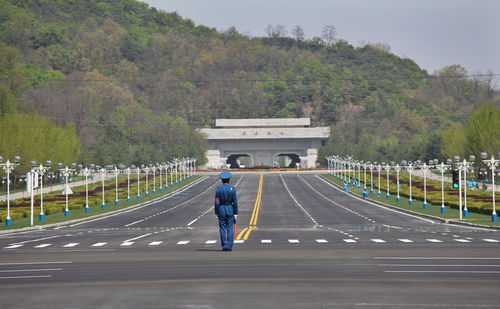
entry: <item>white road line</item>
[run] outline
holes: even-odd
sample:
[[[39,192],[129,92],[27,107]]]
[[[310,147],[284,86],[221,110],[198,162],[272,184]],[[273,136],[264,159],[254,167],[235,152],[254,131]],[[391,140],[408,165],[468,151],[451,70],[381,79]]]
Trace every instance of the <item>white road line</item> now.
[[[376,243],[384,243],[387,241],[380,239],[372,239],[370,240]]]
[[[218,241],[214,240],[208,240],[204,243],[208,245],[209,244],[214,244]]]
[[[49,269],[29,269],[11,270],[0,270],[0,273],[5,273],[22,272],[37,272],[54,271],[61,271],[64,269],[60,268],[53,268]]]
[[[426,239],[426,241],[436,243],[440,243],[443,241],[436,239]]]
[[[14,244],[7,247],[3,247],[6,249],[11,249],[18,248],[23,246],[23,244]]]
[[[475,264],[477,265],[459,264],[461,265],[455,264],[378,264],[378,266],[383,267],[500,267],[500,265],[481,265]]]
[[[357,241],[353,239],[343,239],[344,242],[349,243],[356,243]]]
[[[472,242],[470,240],[464,239],[453,239],[458,242],[467,243]]]
[[[50,246],[53,244],[49,244],[45,243],[46,244],[42,244],[35,246],[33,247],[35,248],[45,248]]]
[[[155,214],[156,215],[165,213],[178,208],[198,198],[207,192],[211,190],[213,190],[211,189],[219,183],[218,181],[217,181],[206,190],[197,195],[190,199],[184,202],[173,207],[162,211],[162,212]],[[124,225],[127,227],[143,221],[147,220],[153,216],[150,216],[140,220]],[[183,191],[188,188],[187,187],[182,190]]]
[[[168,193],[164,196],[155,200],[149,201],[132,207],[125,210],[118,210],[104,216],[93,219],[85,220],[68,226],[72,227],[96,221],[105,219],[133,211],[152,205],[170,198],[174,196],[203,181],[209,178],[205,176],[191,183],[187,186],[177,190],[172,193]]]
[[[124,242],[119,246],[130,246],[134,244],[134,242]]]
[[[78,243],[69,243],[65,245],[62,247],[69,248],[74,247],[80,244]]]
[[[36,262],[8,262],[0,263],[0,266],[4,266],[21,265],[36,265],[55,264],[70,264],[73,262],[69,261],[38,261]]]
[[[262,238],[261,243],[265,243],[268,244],[272,243],[272,240],[268,239],[263,239]]]
[[[422,270],[418,270],[420,271],[414,270],[407,270],[409,271],[401,270],[402,271],[396,270],[387,270],[383,272],[390,273],[459,273],[478,274],[500,274],[500,271],[440,271]]]
[[[177,245],[185,245],[189,243],[191,241],[181,241],[177,242]]]
[[[148,244],[150,246],[157,246],[163,243],[163,241],[154,241]]]
[[[107,244],[107,242],[100,242],[93,244],[92,247],[101,247]]]
[[[396,212],[396,213],[400,214],[425,221],[433,224],[437,223],[429,219],[424,218],[414,215],[410,214],[390,208],[365,200],[355,195],[349,194],[349,196],[350,196],[357,199],[361,201],[377,207],[382,208],[388,211]],[[327,180],[317,175],[315,176],[317,177],[324,182],[337,190],[341,192],[343,192],[341,189]]]
[[[328,243],[328,241],[324,239],[316,239],[315,241],[318,243]]]
[[[135,221],[131,223],[125,225],[125,227],[132,226],[130,225],[135,225],[136,224],[144,221],[144,219],[140,219],[140,220]]]
[[[132,242],[139,239],[152,235],[152,233],[146,233],[148,234],[144,234],[140,236],[130,239],[124,241],[124,243],[127,242]]]
[[[24,276],[6,277],[0,277],[0,280],[11,279],[25,279],[42,278],[50,278],[53,276],[49,275],[40,275],[38,276]]]
[[[318,227],[318,223],[312,215],[306,210],[304,208],[295,198],[292,194],[290,190],[288,188],[281,174],[280,173],[280,177],[283,184],[289,195],[294,201],[297,206],[306,214],[315,225],[314,227]]]
[[[288,239],[288,242],[291,243],[297,244],[301,242],[297,239]]]
[[[243,244],[244,242],[244,240],[234,240],[234,244]]]
[[[374,257],[374,259],[379,260],[500,260],[500,257]]]
[[[495,239],[481,239],[484,241],[494,243],[498,243],[499,241]]]
[[[400,241],[406,243],[412,243],[415,241],[408,239],[397,239]]]

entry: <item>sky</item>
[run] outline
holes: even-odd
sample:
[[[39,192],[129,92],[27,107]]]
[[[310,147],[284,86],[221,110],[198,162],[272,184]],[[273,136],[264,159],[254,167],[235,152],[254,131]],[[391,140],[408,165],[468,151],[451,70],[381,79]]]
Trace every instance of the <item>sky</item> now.
[[[201,24],[222,31],[233,26],[241,33],[256,37],[266,35],[265,29],[269,24],[285,26],[290,36],[292,28],[299,25],[303,28],[307,39],[321,35],[322,28],[327,25],[336,26],[338,38],[346,40],[354,46],[362,46],[367,43],[385,43],[391,46],[391,52],[399,56],[412,59],[422,68],[431,73],[450,65],[459,64],[465,67],[469,74],[485,73],[490,72],[500,74],[500,0],[140,0],[155,8],[170,12],[176,12],[183,17],[191,19],[197,25]]]

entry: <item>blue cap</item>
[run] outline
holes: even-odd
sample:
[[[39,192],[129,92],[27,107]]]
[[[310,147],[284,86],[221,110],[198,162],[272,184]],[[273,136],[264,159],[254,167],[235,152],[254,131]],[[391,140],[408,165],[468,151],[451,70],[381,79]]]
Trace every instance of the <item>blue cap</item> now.
[[[230,179],[232,175],[231,174],[231,173],[227,171],[225,172],[220,173],[220,176],[219,174],[220,179]]]

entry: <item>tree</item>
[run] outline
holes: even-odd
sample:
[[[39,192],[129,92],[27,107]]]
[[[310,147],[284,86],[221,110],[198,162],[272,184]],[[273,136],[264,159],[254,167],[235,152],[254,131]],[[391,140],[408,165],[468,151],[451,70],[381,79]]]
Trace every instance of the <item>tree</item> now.
[[[287,32],[285,26],[279,24],[275,26],[273,26],[269,24],[265,29],[266,32],[269,38],[279,38],[286,37]]]
[[[305,37],[305,33],[303,29],[300,25],[296,25],[292,30],[291,32],[293,36],[296,40],[300,42],[304,41]]]
[[[484,151],[490,154],[496,154],[500,148],[500,109],[491,103],[486,103],[475,110],[468,120],[465,126],[465,136],[467,141],[466,148],[469,154],[474,154],[478,156],[480,152]]]
[[[335,26],[331,25],[328,25],[323,27],[321,36],[327,45],[331,45],[336,43],[337,37],[337,32]]]

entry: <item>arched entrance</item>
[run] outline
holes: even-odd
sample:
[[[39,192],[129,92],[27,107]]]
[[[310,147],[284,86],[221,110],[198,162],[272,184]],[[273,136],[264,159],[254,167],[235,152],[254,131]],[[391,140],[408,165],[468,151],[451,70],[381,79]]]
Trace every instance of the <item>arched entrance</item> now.
[[[240,168],[249,167],[253,166],[253,160],[251,156],[247,154],[232,154],[227,157],[226,164],[230,164],[229,168]]]
[[[295,168],[296,167],[296,163],[301,163],[300,158],[298,154],[294,153],[283,153],[281,154],[277,154],[274,158],[273,163],[274,161],[274,166],[279,167]]]

